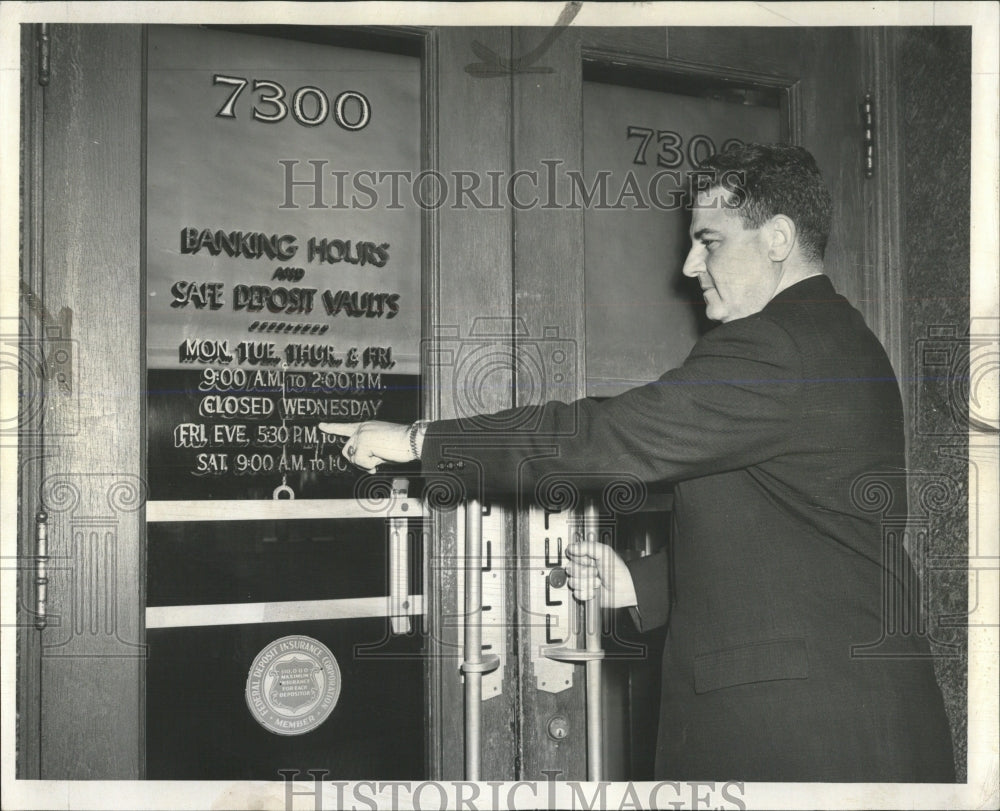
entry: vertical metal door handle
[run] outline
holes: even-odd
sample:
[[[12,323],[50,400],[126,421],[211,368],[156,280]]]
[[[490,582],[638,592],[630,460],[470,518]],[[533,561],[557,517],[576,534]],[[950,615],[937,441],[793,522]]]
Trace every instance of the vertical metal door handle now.
[[[575,648],[559,645],[547,646],[542,653],[547,657],[559,661],[585,663],[586,687],[587,780],[592,781],[603,780],[603,716],[602,693],[602,661],[604,654],[601,643],[602,618],[599,588],[593,598],[584,603],[584,648]],[[591,504],[584,513],[584,534],[587,540],[596,540],[598,536],[596,510]]]
[[[464,658],[462,669],[465,678],[464,691],[465,717],[465,780],[470,781],[480,781],[482,676],[498,667],[500,660],[497,654],[482,654],[482,506],[478,500],[472,499],[466,504],[465,550],[465,577]]]
[[[586,661],[586,695],[588,771],[588,781],[599,781],[603,779],[603,717],[602,694],[602,662],[603,654],[601,640],[602,624],[601,591],[598,587],[593,598],[585,604],[585,649],[590,653],[599,655]],[[585,539],[589,541],[599,539],[596,508],[592,500],[586,510],[584,520]]]
[[[409,594],[409,572],[408,517],[394,517],[389,519],[389,605],[391,630],[395,634],[405,634],[411,631],[408,600]],[[409,482],[406,478],[392,479],[392,500],[406,501]]]

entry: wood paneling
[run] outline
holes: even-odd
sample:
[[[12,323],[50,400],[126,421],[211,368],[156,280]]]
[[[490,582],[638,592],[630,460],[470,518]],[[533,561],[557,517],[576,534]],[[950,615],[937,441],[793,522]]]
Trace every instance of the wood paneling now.
[[[863,312],[871,328],[884,345],[897,376],[903,378],[904,360],[902,328],[902,298],[899,293],[903,284],[901,254],[901,221],[898,191],[902,183],[899,150],[898,68],[895,58],[893,28],[864,29],[862,37],[867,92],[872,94],[875,152],[873,177],[863,184],[864,215],[867,223],[864,263],[867,270]],[[902,391],[905,406],[908,394],[904,385]]]
[[[568,170],[583,170],[582,67],[579,32],[571,28],[553,42],[538,61],[552,72],[513,74],[514,169],[539,172],[539,203],[514,212],[514,259],[515,313],[528,330],[521,342],[524,352],[546,356],[545,340],[571,342],[575,350],[575,364],[556,387],[549,374],[546,380],[517,380],[519,403],[538,403],[553,400],[570,401],[585,395],[584,250],[584,211],[563,206],[547,208],[546,161],[559,161],[558,174],[561,179]],[[585,679],[582,668],[577,668],[572,687],[558,694],[537,690],[530,635],[524,632],[519,642],[519,672],[522,710],[520,778],[540,781],[553,771],[557,779],[586,779]],[[547,33],[539,29],[514,29],[514,54],[532,53]],[[547,734],[548,720],[557,714],[569,719],[569,735],[557,742]],[[518,545],[522,561],[528,559],[529,544],[527,514],[522,512]],[[520,582],[520,605],[528,606],[528,579],[535,571],[525,564]],[[569,200],[568,182],[556,184],[556,199]],[[522,610],[522,624],[528,615]],[[531,201],[527,192],[522,201]]]
[[[18,571],[17,766],[17,778],[38,779],[40,766],[40,685],[41,681],[40,634],[36,627],[35,611],[37,590],[34,562],[36,533],[36,513],[40,505],[39,494],[44,465],[45,449],[43,432],[44,394],[48,380],[44,364],[27,363],[20,367],[19,393],[22,398],[18,443],[18,556],[22,563]],[[21,268],[20,339],[40,340],[49,319],[44,308],[44,278],[41,270],[42,202],[42,89],[32,55],[39,26],[22,26],[21,81],[22,102],[21,129],[22,154],[21,225],[22,264]],[[37,346],[32,346],[30,353],[38,359]]]
[[[50,624],[44,633],[41,656],[41,777],[48,779],[139,778],[143,770],[142,609],[144,589],[142,343],[142,29],[138,26],[59,26],[53,26],[51,80],[45,90],[44,181],[45,306],[52,313],[65,306],[72,310],[71,371],[66,382],[47,393],[46,428],[52,454],[47,461],[43,493],[49,514]]]
[[[808,54],[809,47],[816,38],[826,36],[823,32],[833,30],[802,27],[721,27],[670,27],[667,32],[667,45],[670,58],[700,63],[713,66],[776,75],[788,75],[789,67]]]
[[[665,59],[668,55],[667,28],[663,27],[590,27],[574,29],[575,35],[579,37],[581,46],[585,49],[599,49],[613,52],[623,57],[641,57],[659,59]]]
[[[860,33],[857,29],[835,28],[809,32],[803,41],[801,51],[805,59],[798,68],[802,122],[801,144],[811,151],[819,164],[834,200],[834,219],[826,256],[826,271],[839,291],[867,315],[866,276],[870,270],[863,265],[866,223],[862,197],[863,176],[862,137],[860,108],[865,92],[865,83],[862,73]]]
[[[512,310],[512,221],[507,208],[477,208],[466,199],[460,209],[453,193],[444,207],[427,211],[427,268],[425,336],[446,335],[441,345],[455,362],[425,366],[425,414],[431,418],[446,418],[468,413],[466,403],[488,412],[511,405],[510,373],[503,365],[492,368],[484,386],[471,390],[477,378],[459,361],[485,342],[509,348],[509,340],[473,336],[476,327],[509,327]],[[510,76],[483,76],[470,67],[482,61],[477,53],[487,49],[504,59],[510,55],[510,31],[502,28],[440,28],[428,39],[425,57],[429,83],[427,144],[429,169],[443,173],[454,192],[456,172],[472,173],[484,182],[477,196],[488,199],[486,171],[510,172]],[[457,604],[457,557],[463,555],[464,525],[457,525],[455,512],[440,515],[429,554],[434,593],[430,605],[429,673],[430,775],[437,779],[463,779],[463,685],[458,671],[462,650],[454,617],[463,611]],[[510,779],[516,755],[516,668],[508,658],[502,695],[482,702],[482,780]],[[503,554],[510,555],[511,534],[508,530]],[[507,645],[510,652],[514,628],[507,627]]]

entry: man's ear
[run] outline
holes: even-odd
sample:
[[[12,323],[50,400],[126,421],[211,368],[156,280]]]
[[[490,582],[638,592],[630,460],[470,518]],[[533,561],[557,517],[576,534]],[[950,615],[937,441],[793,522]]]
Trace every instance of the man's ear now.
[[[774,262],[783,262],[789,257],[796,240],[796,227],[793,221],[787,216],[779,214],[773,217],[768,224],[768,258]]]

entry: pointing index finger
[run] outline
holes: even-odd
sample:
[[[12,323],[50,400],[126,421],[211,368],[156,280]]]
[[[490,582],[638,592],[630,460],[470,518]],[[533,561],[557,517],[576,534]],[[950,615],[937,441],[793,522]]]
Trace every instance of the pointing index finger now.
[[[354,435],[360,423],[347,423],[319,422],[318,428],[326,433],[344,437],[349,437]]]

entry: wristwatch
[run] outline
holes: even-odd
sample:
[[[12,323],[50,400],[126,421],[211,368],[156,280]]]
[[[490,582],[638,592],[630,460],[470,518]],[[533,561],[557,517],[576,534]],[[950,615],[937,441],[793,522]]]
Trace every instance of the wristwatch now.
[[[422,420],[417,420],[409,426],[408,436],[409,447],[414,460],[420,459],[424,436],[426,432],[428,421]]]

